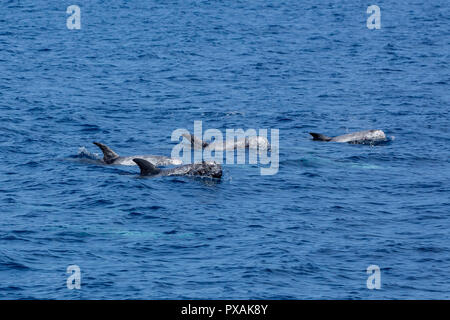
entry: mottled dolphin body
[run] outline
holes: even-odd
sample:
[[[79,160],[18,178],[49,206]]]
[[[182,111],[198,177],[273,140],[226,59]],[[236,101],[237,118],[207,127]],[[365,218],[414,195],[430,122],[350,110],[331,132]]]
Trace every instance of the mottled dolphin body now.
[[[212,150],[213,149],[217,151],[231,151],[236,149],[257,148],[260,150],[270,150],[270,144],[267,138],[262,137],[258,136],[253,136],[241,138],[234,141],[234,138],[232,141],[226,140],[225,142],[219,141],[215,141],[211,143],[206,142],[199,139],[193,135],[189,134],[182,134],[191,144],[195,149],[203,149],[208,148]]]
[[[318,133],[309,133],[313,136],[313,140],[326,141],[345,143],[358,144],[371,144],[379,142],[387,141],[385,133],[381,130],[364,130],[366,131],[361,131],[347,134],[334,137],[329,137],[325,135]]]
[[[107,146],[101,143],[97,142],[92,142],[96,145],[102,150],[104,156],[103,159],[103,163],[111,165],[122,165],[133,166],[137,164],[132,160],[135,158],[140,158],[148,161],[152,163],[153,165],[157,166],[178,165],[182,164],[181,160],[168,157],[164,156],[152,155],[144,155],[124,156],[120,156]]]
[[[168,169],[162,169],[158,168],[148,161],[140,158],[136,158],[132,160],[140,167],[140,176],[200,176],[207,177],[216,178],[220,179],[222,175],[222,169],[221,165],[214,162],[208,162],[204,161],[201,163],[197,163],[179,166],[174,168]]]

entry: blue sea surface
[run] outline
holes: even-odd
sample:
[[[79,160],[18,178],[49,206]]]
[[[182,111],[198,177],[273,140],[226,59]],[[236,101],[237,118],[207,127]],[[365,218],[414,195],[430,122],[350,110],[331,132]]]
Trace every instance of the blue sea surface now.
[[[0,299],[450,299],[450,112],[450,5],[448,0],[414,1],[297,0],[275,1],[2,0],[0,10]],[[221,181],[183,177],[139,178],[137,166],[106,166],[94,161],[102,155],[92,141],[101,141],[122,155],[144,154],[169,155],[176,143],[171,141],[171,133],[180,127],[192,131],[195,120],[203,121],[203,129],[279,129],[279,172],[274,175],[260,175],[260,165],[225,165]],[[309,132],[320,132],[332,136],[368,129],[383,129],[392,142],[374,146],[312,141]],[[81,30],[68,30],[66,8],[74,4],[81,8]],[[66,284],[69,265],[81,267],[81,289],[69,290]],[[367,29],[368,5],[381,7],[381,29]],[[369,265],[381,267],[381,289],[368,290]]]

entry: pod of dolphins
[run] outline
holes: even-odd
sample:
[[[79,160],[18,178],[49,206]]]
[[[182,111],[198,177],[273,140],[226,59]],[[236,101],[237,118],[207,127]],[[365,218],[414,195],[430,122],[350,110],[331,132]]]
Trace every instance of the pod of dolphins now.
[[[102,162],[107,165],[138,165],[140,169],[140,176],[199,176],[220,179],[222,176],[222,169],[221,165],[215,162],[205,161],[198,163],[182,165],[181,160],[165,156],[149,155],[120,156],[110,148],[104,144],[97,142],[92,142],[101,149],[103,156]],[[192,135],[188,134],[182,135],[190,142],[192,147],[205,149],[204,148],[213,146],[215,150],[223,151],[228,150],[251,148],[259,148],[259,150],[270,150],[270,145],[267,139],[262,137],[246,137],[230,143],[221,143],[215,142],[211,144],[204,142]],[[331,137],[318,133],[310,133],[314,140],[320,141],[333,142],[356,144],[374,144],[379,142],[388,141],[385,133],[381,130],[366,130],[338,136]],[[175,165],[176,167],[168,169],[160,169],[159,166],[167,166],[170,165]]]

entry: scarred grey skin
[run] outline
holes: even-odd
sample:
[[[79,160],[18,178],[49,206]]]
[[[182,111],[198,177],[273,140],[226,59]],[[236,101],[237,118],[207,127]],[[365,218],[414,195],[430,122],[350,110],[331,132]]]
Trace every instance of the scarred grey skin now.
[[[181,160],[168,157],[164,156],[150,155],[144,155],[124,156],[120,156],[107,146],[101,143],[97,142],[92,143],[96,145],[102,150],[104,156],[102,161],[106,164],[113,165],[122,165],[133,166],[137,164],[132,160],[137,157],[143,159],[144,159],[150,162],[156,166],[178,165],[182,164]]]
[[[200,176],[207,177],[216,178],[220,179],[222,175],[222,169],[221,165],[214,162],[206,162],[184,165],[169,169],[162,169],[158,168],[151,163],[143,159],[137,158],[132,160],[140,167],[140,176]]]
[[[270,144],[267,138],[262,137],[258,136],[252,136],[239,139],[235,141],[229,141],[221,142],[217,141],[210,143],[205,142],[201,140],[193,135],[189,134],[182,134],[191,144],[195,149],[203,149],[207,147],[214,150],[219,151],[225,151],[230,150],[252,148],[262,150],[270,150]]]
[[[356,132],[338,136],[334,137],[329,137],[325,135],[317,133],[309,133],[313,136],[313,140],[323,141],[327,141],[343,143],[362,144],[367,144],[385,141],[387,140],[385,133],[381,130],[366,130],[364,131]]]

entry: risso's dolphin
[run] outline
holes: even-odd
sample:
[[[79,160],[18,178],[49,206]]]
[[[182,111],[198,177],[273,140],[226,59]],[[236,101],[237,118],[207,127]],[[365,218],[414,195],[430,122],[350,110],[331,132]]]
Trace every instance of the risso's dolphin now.
[[[364,131],[356,132],[338,136],[334,137],[329,137],[325,135],[318,133],[309,133],[313,136],[313,140],[326,141],[345,143],[358,144],[371,144],[380,142],[387,141],[385,133],[381,130],[366,130]]]
[[[148,161],[143,159],[137,158],[132,159],[139,167],[141,176],[200,176],[207,177],[216,178],[220,179],[222,175],[222,169],[221,165],[214,162],[206,162],[184,165],[169,169],[162,169],[158,168]]]
[[[178,165],[182,164],[181,160],[168,157],[164,156],[152,155],[144,155],[124,156],[120,156],[115,152],[107,146],[101,143],[97,142],[92,143],[96,145],[102,150],[104,156],[102,161],[106,164],[113,165],[125,165],[132,166],[137,164],[132,160],[137,157],[148,161],[152,163],[153,165],[157,166]]]
[[[211,150],[214,149],[217,151],[225,151],[230,150],[251,148],[255,149],[257,148],[260,150],[270,150],[270,144],[267,138],[258,136],[253,136],[241,138],[234,141],[234,139],[231,141],[227,140],[223,142],[219,141],[215,141],[211,143],[206,142],[199,139],[193,135],[189,134],[181,134],[189,141],[190,141],[192,146],[197,149],[209,147]]]

